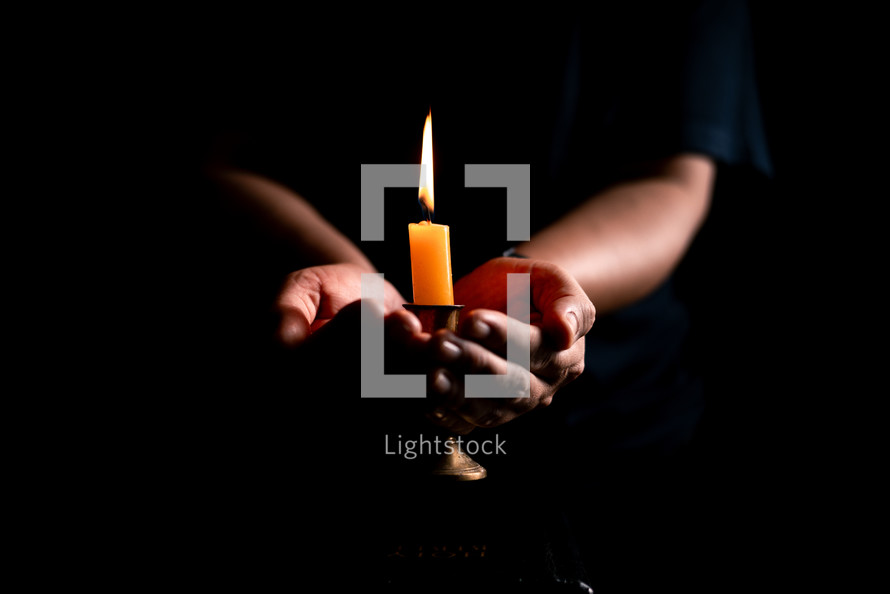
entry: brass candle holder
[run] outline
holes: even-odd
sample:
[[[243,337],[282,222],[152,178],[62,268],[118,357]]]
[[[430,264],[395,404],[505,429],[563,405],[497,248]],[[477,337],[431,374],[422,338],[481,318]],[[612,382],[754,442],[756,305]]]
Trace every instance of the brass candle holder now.
[[[487,477],[486,469],[464,452],[459,443],[456,436],[448,434],[444,436],[445,451],[433,464],[430,472],[430,476],[457,481],[468,481],[477,480]],[[404,304],[403,306],[418,317],[425,332],[433,333],[437,330],[445,328],[453,332],[457,331],[460,314],[463,305],[428,305]]]

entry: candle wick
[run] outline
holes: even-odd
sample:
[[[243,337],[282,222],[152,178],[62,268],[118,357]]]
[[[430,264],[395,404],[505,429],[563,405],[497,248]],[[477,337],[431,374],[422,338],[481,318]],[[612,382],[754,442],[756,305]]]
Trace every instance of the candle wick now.
[[[432,223],[433,212],[427,208],[423,201],[420,201],[420,205],[422,210],[422,213],[428,223]]]

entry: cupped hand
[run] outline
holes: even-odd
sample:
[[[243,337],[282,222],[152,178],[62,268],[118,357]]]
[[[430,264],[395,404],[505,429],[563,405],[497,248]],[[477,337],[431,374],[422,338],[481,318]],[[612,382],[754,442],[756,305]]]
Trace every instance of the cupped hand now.
[[[543,333],[543,338],[552,349],[565,350],[584,337],[591,328],[595,318],[595,308],[577,281],[559,266],[542,260],[503,257],[489,260],[458,281],[454,288],[456,302],[465,305],[464,323],[471,317],[471,312],[476,309],[488,309],[506,313],[507,295],[507,275],[513,273],[529,274],[531,291],[530,322],[540,328]]]
[[[276,304],[279,317],[277,332],[279,340],[286,347],[298,347],[307,341],[311,335],[335,318],[343,309],[361,299],[361,275],[369,270],[350,264],[331,264],[301,269],[288,275],[279,293]],[[401,313],[404,300],[397,289],[388,282],[384,281],[383,315],[395,313],[409,324],[414,316],[405,316]]]
[[[427,346],[430,354],[440,365],[430,376],[429,391],[435,398],[429,417],[434,423],[464,435],[476,427],[494,427],[510,421],[530,411],[549,404],[559,389],[579,376],[584,366],[584,338],[595,320],[595,308],[578,283],[557,265],[537,260],[499,257],[484,264],[455,284],[456,301],[466,306],[457,335],[446,331],[437,332]],[[517,373],[528,373],[506,360],[507,325],[523,323],[506,317],[507,291],[506,275],[512,273],[529,273],[531,292],[530,317],[526,331],[530,338],[530,375],[528,384],[520,382],[515,386],[517,398],[465,397],[464,382],[466,374],[506,374],[509,365]],[[524,397],[525,385],[530,385],[529,397]]]

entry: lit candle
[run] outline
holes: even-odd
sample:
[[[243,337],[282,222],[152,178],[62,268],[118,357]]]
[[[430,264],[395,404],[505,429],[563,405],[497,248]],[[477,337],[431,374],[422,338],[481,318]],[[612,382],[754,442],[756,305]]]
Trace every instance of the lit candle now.
[[[409,224],[409,237],[414,303],[420,305],[454,305],[450,252],[449,226],[431,223],[434,207],[431,112],[427,117],[424,125],[421,160],[421,173],[418,198],[426,219],[416,224]]]

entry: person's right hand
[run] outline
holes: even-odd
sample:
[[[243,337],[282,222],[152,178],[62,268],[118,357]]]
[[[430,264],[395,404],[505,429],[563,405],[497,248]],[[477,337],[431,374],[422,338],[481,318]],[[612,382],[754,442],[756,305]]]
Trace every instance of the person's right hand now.
[[[333,264],[306,268],[290,273],[278,295],[276,307],[279,318],[277,333],[280,343],[291,348],[301,346],[316,332],[331,321],[347,307],[357,308],[357,303],[361,298],[361,275],[370,271],[352,264]],[[404,299],[393,285],[384,280],[384,315],[395,314],[409,325],[414,316],[402,308]]]
[[[291,360],[312,378],[302,375],[300,381],[335,382],[354,380],[360,367],[361,305],[361,275],[370,270],[351,264],[333,264],[302,269],[289,274],[279,293],[276,305],[278,342],[288,350],[299,351],[298,358]],[[405,300],[394,286],[384,280],[383,309],[387,373],[425,373],[427,366],[424,357],[430,335],[423,332],[420,321],[414,314],[402,307]]]

